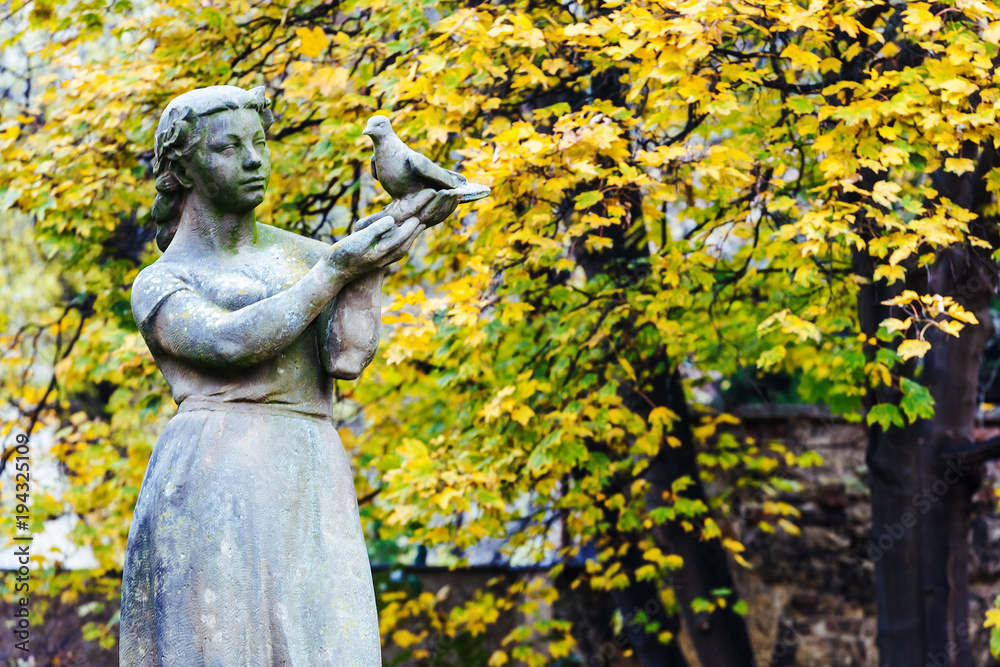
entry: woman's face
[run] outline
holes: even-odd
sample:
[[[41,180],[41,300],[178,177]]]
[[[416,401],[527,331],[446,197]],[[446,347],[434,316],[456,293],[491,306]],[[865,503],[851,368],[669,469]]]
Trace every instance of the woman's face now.
[[[200,140],[185,169],[186,175],[191,184],[193,192],[220,212],[244,214],[251,211],[263,201],[271,170],[270,155],[258,114],[253,109],[240,109],[218,112],[200,120],[206,124]]]

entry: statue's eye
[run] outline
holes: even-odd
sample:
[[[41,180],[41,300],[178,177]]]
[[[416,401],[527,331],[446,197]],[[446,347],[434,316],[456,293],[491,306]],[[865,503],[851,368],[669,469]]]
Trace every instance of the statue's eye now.
[[[233,144],[228,144],[219,148],[219,152],[224,155],[228,157],[233,157],[236,153],[236,146]]]

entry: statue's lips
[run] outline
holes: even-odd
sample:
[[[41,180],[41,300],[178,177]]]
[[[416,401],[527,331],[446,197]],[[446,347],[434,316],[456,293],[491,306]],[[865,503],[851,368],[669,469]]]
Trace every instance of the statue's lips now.
[[[265,179],[262,177],[250,179],[242,182],[241,185],[255,187],[264,187],[265,183]]]

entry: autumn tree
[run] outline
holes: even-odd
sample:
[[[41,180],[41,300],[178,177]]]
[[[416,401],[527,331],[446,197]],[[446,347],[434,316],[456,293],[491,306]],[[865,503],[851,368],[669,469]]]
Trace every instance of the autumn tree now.
[[[64,289],[35,314],[55,367],[51,378],[24,372],[38,362],[21,329],[6,337],[4,391],[26,417],[63,421],[58,452],[73,484],[65,500],[82,518],[75,539],[94,548],[100,571],[53,575],[53,590],[69,596],[96,582],[115,593],[130,513],[156,431],[173,407],[128,311],[128,289],[140,266],[154,258],[150,230],[152,130],[159,112],[174,94],[208,84],[265,85],[274,104],[272,183],[258,219],[329,241],[349,232],[350,222],[387,201],[366,170],[371,146],[360,134],[368,115],[385,112],[408,144],[494,188],[492,195],[426,236],[419,250],[391,276],[383,352],[362,382],[341,386],[343,418],[356,408],[368,426],[359,434],[345,428],[371,542],[393,546],[404,561],[417,546],[455,553],[489,538],[500,539],[505,558],[551,564],[549,585],[514,583],[500,596],[488,591],[453,613],[442,613],[434,596],[382,599],[383,635],[419,658],[429,638],[399,624],[419,614],[435,634],[479,633],[504,608],[534,609],[581,586],[605,592],[622,615],[657,600],[626,632],[642,665],[685,665],[675,635],[686,631],[704,666],[751,665],[754,659],[729,567],[743,567],[741,538],[723,519],[735,506],[755,502],[763,514],[753,530],[795,532],[795,509],[774,499],[789,469],[816,461],[735,437],[705,386],[733,373],[798,373],[800,398],[867,422],[875,539],[908,512],[916,521],[875,564],[882,664],[908,667],[940,653],[953,665],[969,665],[966,584],[969,498],[993,443],[972,443],[977,373],[997,281],[995,215],[996,62],[1000,12],[994,3],[763,2],[391,3],[369,0],[317,3],[187,2],[140,5],[122,2],[44,2],[9,8],[18,29],[4,44],[27,49],[24,94],[5,99],[0,120],[0,206],[30,217],[40,254],[61,270]],[[569,655],[576,641],[568,622],[543,619],[515,630],[489,663],[545,664]],[[914,498],[950,470],[962,472],[933,510],[922,514]],[[580,577],[563,565],[575,558],[587,563]]]

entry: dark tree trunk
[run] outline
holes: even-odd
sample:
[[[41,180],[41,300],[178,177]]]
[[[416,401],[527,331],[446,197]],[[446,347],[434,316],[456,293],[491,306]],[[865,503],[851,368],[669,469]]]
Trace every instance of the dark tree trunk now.
[[[934,328],[928,337],[933,346],[924,361],[922,381],[935,400],[935,418],[920,424],[921,482],[920,511],[925,513],[922,535],[924,606],[927,662],[955,667],[972,667],[969,627],[968,563],[971,498],[981,481],[979,466],[962,459],[945,460],[941,454],[955,443],[972,441],[978,406],[978,378],[983,352],[993,333],[990,303],[997,288],[997,268],[986,250],[963,244],[940,252],[930,272],[928,293],[950,296],[978,318],[978,325],[966,325],[957,339]],[[971,211],[981,211],[990,198],[982,180],[995,161],[995,152],[986,150],[975,173],[958,176],[942,173],[935,180],[936,189],[944,196]],[[981,219],[971,225],[970,233],[997,243],[994,221]]]
[[[972,444],[978,401],[978,377],[983,351],[993,333],[990,304],[998,283],[997,268],[987,251],[966,244],[940,251],[931,269],[924,292],[950,296],[976,316],[980,324],[966,325],[958,339],[932,328],[926,337],[932,344],[917,380],[927,387],[935,401],[934,418],[884,432],[877,426],[870,427],[868,461],[871,474],[873,534],[870,546],[875,565],[878,612],[878,643],[882,667],[932,666],[937,667],[973,667],[969,637],[968,550],[971,497],[981,481],[977,463],[989,456]],[[989,200],[983,178],[995,162],[995,151],[986,150],[975,172],[958,176],[942,173],[935,178],[936,191],[968,210],[978,213]],[[858,303],[862,330],[871,337],[883,319],[893,315],[881,302],[896,295],[884,285],[870,284],[863,289]],[[970,232],[997,245],[995,220],[981,219],[970,225]],[[900,394],[883,388],[871,402],[899,402]],[[858,257],[860,275],[872,276],[872,259]],[[971,452],[967,458],[961,455],[963,446]],[[913,367],[903,373],[913,377]]]
[[[684,559],[684,566],[678,571],[675,587],[685,625],[702,664],[717,667],[753,667],[755,663],[753,650],[743,618],[734,612],[732,603],[708,613],[697,613],[692,610],[692,602],[699,597],[711,599],[713,590],[726,589],[734,591],[731,601],[735,601],[735,585],[729,567],[727,554],[719,539],[702,540],[698,531],[686,531],[677,521],[653,528],[654,541],[662,551],[679,555]],[[699,478],[690,418],[679,375],[675,369],[661,377],[651,398],[658,405],[666,407],[678,416],[673,433],[682,442],[679,448],[662,447],[650,466],[647,476],[650,485],[646,496],[647,506],[651,508],[662,505],[663,491],[669,491],[674,480],[687,476],[695,483],[684,492],[689,497],[700,500],[708,507],[708,499]]]
[[[658,587],[649,581],[637,581],[631,574],[645,563],[637,546],[632,544],[622,566],[630,573],[631,583],[626,589],[612,591],[611,595],[616,607],[622,612],[624,624],[623,629],[624,636],[615,638],[615,646],[623,645],[626,641],[633,649],[636,657],[644,667],[656,665],[662,667],[687,667],[688,664],[681,651],[677,638],[680,632],[680,620],[678,616],[669,614],[662,604]],[[638,620],[642,615],[659,625],[657,633],[649,633]],[[656,634],[665,630],[670,631],[676,638],[667,644],[660,643]]]
[[[923,666],[923,639],[924,635],[921,533],[922,519],[914,505],[920,486],[921,459],[915,427],[883,429],[875,423],[868,430],[867,464],[869,469],[872,513],[872,537],[868,546],[869,556],[874,562],[878,631],[877,641],[882,667]],[[859,317],[861,329],[870,339],[875,336],[881,321],[891,316],[891,310],[881,303],[897,295],[901,289],[872,282],[862,288],[859,297]],[[899,404],[899,391],[882,386],[869,397],[868,405],[885,402]],[[857,272],[871,280],[874,268],[872,259],[866,254],[858,254],[855,259]]]
[[[700,531],[685,531],[679,522],[670,522],[652,529],[653,542],[662,552],[680,555],[685,564],[674,576],[674,587],[684,624],[702,665],[706,667],[753,667],[756,662],[744,619],[734,612],[732,604],[737,598],[726,552],[719,539],[701,540]],[[699,477],[691,421],[679,375],[665,355],[656,364],[663,370],[644,376],[652,387],[644,399],[630,387],[619,390],[626,407],[647,420],[653,405],[665,407],[678,416],[671,433],[683,443],[675,449],[663,445],[645,473],[650,486],[645,499],[649,510],[664,506],[663,491],[670,490],[674,481],[687,475],[694,483],[685,490],[685,496],[709,503]],[[627,238],[624,229],[620,226],[605,229],[602,234],[614,241],[607,250],[596,252],[577,251],[575,258],[590,279],[601,273],[612,277],[622,273],[625,279],[635,278],[625,271],[649,258],[645,237]],[[676,641],[665,647],[656,648],[657,638],[640,630],[627,635],[645,667],[671,667],[685,664]],[[696,598],[714,599],[712,591],[729,588],[733,593],[726,608],[716,608],[712,613],[695,613],[690,606]],[[643,603],[653,598],[654,587],[649,586],[649,597],[638,591],[643,582],[634,582],[626,597],[620,597],[619,609],[626,615],[641,598]],[[641,215],[641,200],[637,192],[627,203],[634,220]],[[638,556],[637,535],[630,550]],[[631,331],[620,333],[625,341],[631,337]],[[640,374],[648,369],[636,367]]]

